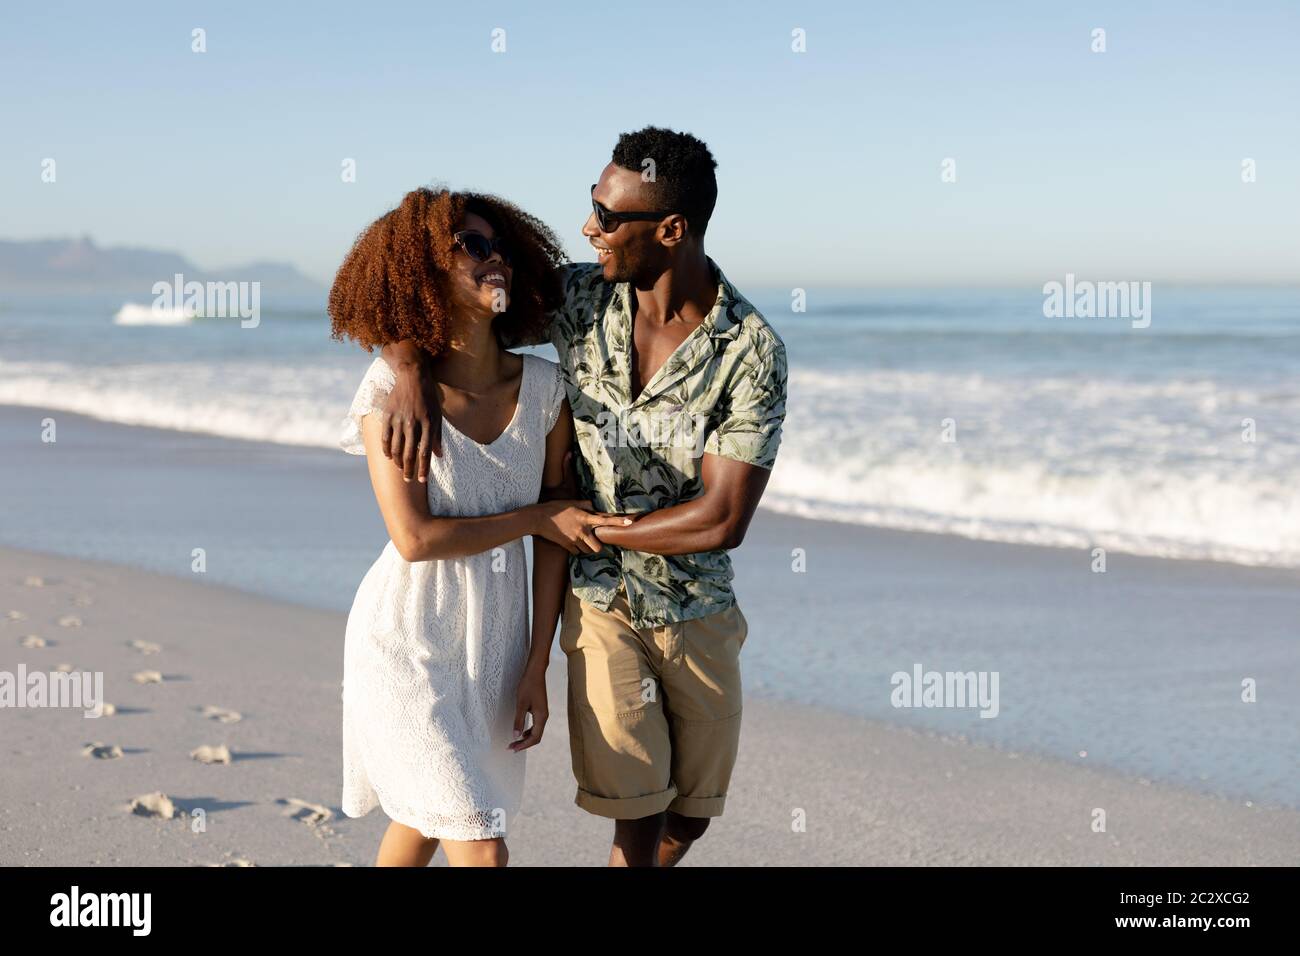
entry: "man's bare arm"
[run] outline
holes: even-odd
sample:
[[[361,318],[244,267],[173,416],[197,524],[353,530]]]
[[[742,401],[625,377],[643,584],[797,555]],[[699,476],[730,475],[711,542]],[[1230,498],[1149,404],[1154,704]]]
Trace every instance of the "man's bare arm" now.
[[[606,515],[593,512],[589,501],[551,499],[496,514],[463,517],[435,516],[430,513],[427,489],[401,480],[400,473],[380,457],[381,432],[377,412],[364,417],[362,427],[372,485],[389,535],[402,558],[410,562],[440,560],[480,553],[527,535],[553,543],[571,554],[596,553],[604,547],[593,534],[593,528],[606,523],[622,524],[628,519],[620,515]]]
[[[384,455],[398,465],[405,479],[426,482],[432,455],[442,455],[442,416],[436,380],[431,373],[431,356],[412,340],[407,339],[383,345],[381,354],[394,373],[395,383],[382,413]],[[550,341],[548,330],[555,320],[553,315],[544,330],[531,330],[518,340],[504,343],[508,347],[541,345]]]
[[[383,345],[382,356],[394,373],[395,383],[380,417],[382,428],[382,450],[384,455],[398,465],[405,480],[427,481],[431,455],[442,455],[442,415],[436,381],[430,371],[430,356],[410,339]]]
[[[720,456],[705,453],[701,466],[702,494],[691,501],[644,514],[627,527],[607,526],[596,529],[596,535],[601,541],[626,549],[665,555],[674,555],[735,548],[741,544],[770,476],[768,469]]]

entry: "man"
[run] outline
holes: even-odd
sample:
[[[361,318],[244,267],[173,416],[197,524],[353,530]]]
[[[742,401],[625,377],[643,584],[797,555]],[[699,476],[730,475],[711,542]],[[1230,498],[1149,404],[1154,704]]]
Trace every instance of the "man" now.
[[[579,807],[616,821],[610,865],[674,865],[722,811],[738,745],[742,706],[738,655],[748,627],[732,592],[729,550],[739,546],[765,488],[779,445],[786,400],[786,355],[778,335],[705,254],[704,237],[717,195],[714,160],[705,143],[688,134],[650,127],[621,137],[592,191],[592,212],[582,230],[597,252],[597,263],[567,266],[564,303],[550,326],[576,424],[578,489],[599,511],[640,515],[631,525],[597,528],[590,552],[570,558],[571,586],[560,629],[560,645],[568,660],[570,745]],[[393,435],[389,452],[411,477],[423,479],[441,433],[436,390],[422,371],[420,351],[408,342],[385,346],[384,354],[399,376],[386,412]]]

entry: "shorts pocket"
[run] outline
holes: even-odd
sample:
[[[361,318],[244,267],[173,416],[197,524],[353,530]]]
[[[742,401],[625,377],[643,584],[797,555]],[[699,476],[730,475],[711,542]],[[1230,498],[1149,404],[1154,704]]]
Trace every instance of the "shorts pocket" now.
[[[558,640],[559,649],[568,656],[576,649],[580,632],[581,602],[570,589],[566,594],[565,604],[562,614]]]
[[[738,605],[733,605],[733,609],[736,617],[736,623],[739,645],[743,647],[749,631],[749,625],[745,616]]]

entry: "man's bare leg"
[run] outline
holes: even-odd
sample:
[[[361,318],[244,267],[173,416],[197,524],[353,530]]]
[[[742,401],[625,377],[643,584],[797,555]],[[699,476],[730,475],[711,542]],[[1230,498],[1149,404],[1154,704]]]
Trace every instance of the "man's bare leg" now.
[[[608,865],[612,867],[651,867],[656,865],[656,848],[665,825],[665,812],[633,820],[616,820],[614,838]]]
[[[657,865],[663,867],[675,866],[684,856],[694,842],[702,836],[710,822],[709,818],[684,816],[672,811],[667,811],[665,825],[657,850]]]

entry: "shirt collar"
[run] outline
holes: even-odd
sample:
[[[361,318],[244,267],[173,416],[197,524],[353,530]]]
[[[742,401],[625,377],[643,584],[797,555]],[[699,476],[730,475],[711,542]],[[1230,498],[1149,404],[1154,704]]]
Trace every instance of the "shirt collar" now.
[[[707,259],[718,280],[718,295],[713,308],[706,317],[702,325],[709,336],[716,338],[735,338],[739,332],[740,321],[743,317],[742,306],[747,303],[712,259]]]
[[[749,304],[711,258],[706,256],[706,260],[717,279],[717,296],[713,306],[702,322],[700,328],[709,337],[735,338],[738,334],[740,322]],[[629,281],[616,284],[615,294],[618,298],[621,312],[625,316],[631,316],[633,291]]]
[[[631,404],[635,406],[647,403],[689,374],[716,349],[712,340],[736,339],[747,308],[752,309],[713,261],[706,257],[718,283],[718,293],[713,306],[701,323],[666,361],[664,365]],[[621,352],[622,371],[627,382],[631,381],[630,357],[632,289],[630,283],[619,283],[615,290],[622,308],[621,333],[625,338]]]

